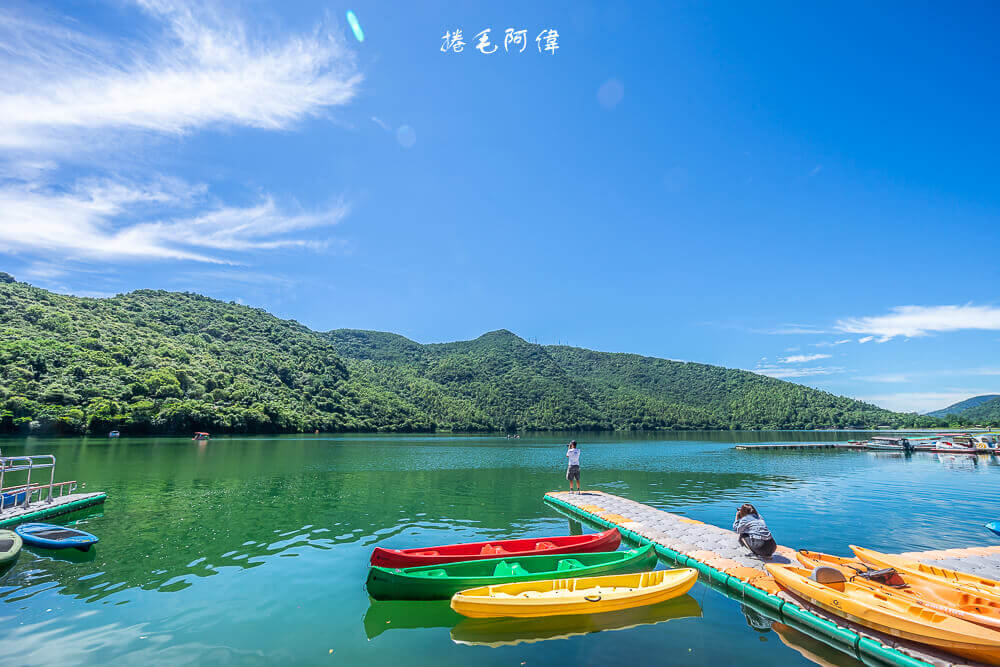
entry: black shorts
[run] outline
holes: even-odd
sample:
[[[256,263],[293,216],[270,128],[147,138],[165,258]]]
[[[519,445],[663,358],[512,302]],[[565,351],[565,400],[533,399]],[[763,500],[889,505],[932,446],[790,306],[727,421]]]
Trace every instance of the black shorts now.
[[[773,554],[777,546],[773,537],[763,540],[751,537],[746,534],[739,535],[739,542],[747,548],[758,557],[764,560],[769,559]]]
[[[579,484],[580,478],[580,465],[570,465],[567,470],[566,477],[568,481],[572,481],[575,479]]]

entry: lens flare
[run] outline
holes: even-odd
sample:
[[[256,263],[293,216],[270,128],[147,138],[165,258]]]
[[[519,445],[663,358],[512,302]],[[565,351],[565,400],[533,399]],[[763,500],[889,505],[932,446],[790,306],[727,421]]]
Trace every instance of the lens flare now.
[[[358,42],[364,42],[364,33],[356,16],[353,11],[349,10],[346,13],[347,20]]]

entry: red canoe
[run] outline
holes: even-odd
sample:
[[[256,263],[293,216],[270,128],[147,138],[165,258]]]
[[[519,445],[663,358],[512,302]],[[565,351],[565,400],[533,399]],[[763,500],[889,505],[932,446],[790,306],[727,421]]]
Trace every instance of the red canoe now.
[[[375,547],[370,560],[372,565],[394,568],[428,565],[511,556],[548,555],[615,551],[622,540],[616,527],[603,532],[584,535],[531,538],[460,544],[398,550]]]

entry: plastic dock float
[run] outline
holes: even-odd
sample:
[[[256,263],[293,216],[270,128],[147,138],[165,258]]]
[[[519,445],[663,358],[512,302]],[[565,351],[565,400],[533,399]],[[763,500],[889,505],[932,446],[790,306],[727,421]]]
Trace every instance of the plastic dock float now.
[[[750,450],[802,450],[825,449],[865,449],[865,446],[860,444],[838,443],[775,443],[773,444],[762,444],[740,445],[735,446],[734,449],[743,451]]]
[[[28,504],[27,506],[18,506],[5,509],[0,512],[0,527],[6,527],[30,521],[39,521],[43,519],[73,512],[88,507],[105,503],[107,493],[97,492],[95,493],[74,493],[52,498],[50,502],[44,500]]]
[[[764,562],[751,556],[738,542],[736,534],[732,531],[599,491],[587,491],[582,493],[548,492],[543,500],[575,518],[581,518],[601,526],[618,528],[624,538],[634,543],[646,544],[652,542],[659,555],[682,566],[695,568],[710,585],[724,590],[732,597],[754,603],[783,623],[796,627],[865,663],[903,666],[932,665],[936,667],[954,667],[979,664],[918,644],[880,633],[831,615],[794,598],[782,590],[764,568]],[[769,563],[795,562],[795,550],[780,545]]]

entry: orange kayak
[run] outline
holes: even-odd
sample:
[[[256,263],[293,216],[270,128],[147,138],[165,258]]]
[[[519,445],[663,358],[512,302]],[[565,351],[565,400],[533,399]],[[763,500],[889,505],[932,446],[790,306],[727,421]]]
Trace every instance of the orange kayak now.
[[[851,549],[860,560],[881,567],[891,567],[900,572],[905,572],[939,580],[959,588],[982,595],[990,595],[1000,598],[1000,581],[982,578],[969,574],[905,559],[897,555],[885,554],[879,552],[851,545]]]
[[[837,567],[819,567],[814,570],[785,565],[767,564],[766,568],[779,584],[793,594],[835,615],[880,632],[934,647],[968,658],[995,665],[1000,665],[1000,631],[945,614],[914,601],[911,596],[891,595],[874,587],[848,580]]]
[[[812,569],[823,565],[839,569],[847,578],[855,583],[872,587],[882,594],[909,597],[919,603],[951,616],[1000,630],[1000,597],[976,594],[951,586],[946,582],[892,569],[875,570],[869,565],[857,559],[842,558],[821,553],[801,550],[795,555],[805,567]],[[872,576],[873,573],[884,573],[880,576]]]

